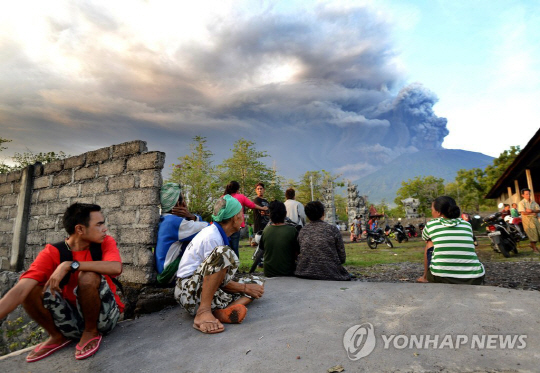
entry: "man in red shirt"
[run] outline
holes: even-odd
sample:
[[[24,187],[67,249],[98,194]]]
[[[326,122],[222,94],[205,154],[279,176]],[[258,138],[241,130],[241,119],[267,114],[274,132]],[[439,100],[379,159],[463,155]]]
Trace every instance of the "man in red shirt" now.
[[[22,274],[18,282],[0,301],[0,319],[4,318],[21,303],[28,315],[49,333],[49,338],[38,346],[25,358],[29,362],[41,360],[70,343],[72,339],[79,339],[75,352],[75,358],[80,360],[94,355],[99,348],[103,333],[107,333],[115,327],[124,306],[116,293],[116,288],[111,279],[121,274],[122,266],[120,255],[114,239],[106,234],[107,230],[99,205],[76,203],[67,208],[63,218],[63,224],[69,236],[62,244],[46,245],[26,272]],[[96,244],[101,246],[101,260],[94,262],[90,248],[92,243],[95,252]],[[60,247],[64,245],[65,253],[71,254],[72,260],[61,261]]]

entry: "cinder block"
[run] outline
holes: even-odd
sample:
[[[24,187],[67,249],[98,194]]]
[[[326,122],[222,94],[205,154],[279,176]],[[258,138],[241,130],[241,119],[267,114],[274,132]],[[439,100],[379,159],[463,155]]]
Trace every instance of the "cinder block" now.
[[[69,169],[82,166],[85,164],[86,158],[86,154],[82,154],[82,155],[72,157],[64,159],[64,169]]]
[[[118,190],[128,189],[132,189],[135,185],[135,176],[133,175],[124,175],[122,176],[118,176],[109,178],[108,183],[108,187],[109,191]]]
[[[126,225],[135,224],[137,221],[137,215],[135,210],[129,211],[113,210],[107,213],[107,218],[108,224],[113,225]]]
[[[43,175],[48,175],[57,172],[61,171],[63,168],[63,160],[59,160],[57,161],[56,161],[43,165]]]
[[[145,141],[135,140],[137,141],[128,142],[116,145],[113,145],[113,155],[112,153],[113,158],[123,157],[129,155],[135,154],[139,154],[147,151],[147,145]]]
[[[79,194],[79,185],[67,185],[69,186],[64,186],[59,189],[59,198],[64,198],[77,197]]]
[[[13,193],[19,193],[20,191],[21,183],[17,181],[13,183]]]
[[[43,177],[38,177],[34,179],[33,185],[33,189],[38,189],[45,188],[50,186],[50,177],[48,176],[41,176]]]
[[[58,198],[59,189],[57,188],[52,188],[50,189],[44,189],[39,191],[39,195],[38,200],[39,202],[45,201],[54,200]]]
[[[98,171],[99,176],[118,175],[123,173],[125,168],[126,160],[124,159],[118,159],[120,160],[115,160],[103,163],[99,165],[99,173]]]
[[[47,216],[43,217],[43,216],[39,218],[38,225],[38,230],[54,229],[56,225],[57,217],[55,216]]]
[[[0,184],[5,183],[7,180],[7,173],[5,174],[0,174]]]
[[[38,229],[38,220],[37,218],[33,218],[29,220],[28,225],[28,231],[37,231]]]
[[[66,200],[57,202],[52,202],[48,203],[48,209],[47,211],[49,216],[53,215],[64,214],[66,210],[69,205],[67,198]]]
[[[10,270],[10,259],[9,261],[6,257],[5,259],[0,259],[0,269],[4,271]]]
[[[14,207],[10,209],[9,219],[10,217],[10,219],[14,219],[16,218],[18,213],[18,210],[15,205]]]
[[[139,188],[149,188],[154,187],[161,188],[162,184],[162,177],[161,170],[144,170],[139,173]]]
[[[111,208],[120,207],[122,204],[122,197],[121,193],[117,192],[118,193],[105,194],[97,195],[96,198],[96,204],[100,205],[101,207],[105,209],[105,208],[109,209]]]
[[[9,195],[5,195],[2,200],[2,204],[5,206],[12,206],[17,205],[19,194],[7,194]]]
[[[39,192],[40,191],[33,191],[32,193],[31,200],[31,204],[36,204],[38,202]]]
[[[47,243],[53,244],[65,240],[68,236],[66,232],[62,229],[63,230],[55,231],[51,231],[47,232],[45,236],[46,242]]]
[[[19,171],[13,171],[7,174],[6,182],[14,181],[18,181],[21,179],[22,175],[22,170],[17,170]]]
[[[11,194],[13,190],[12,183],[5,183],[1,185],[0,186],[0,195]]]
[[[155,272],[152,268],[146,267],[138,267],[131,264],[123,265],[123,272],[121,276],[119,276],[119,280],[123,283],[142,284],[147,284],[155,281]]]
[[[156,226],[158,225],[160,216],[159,209],[157,206],[145,206],[139,208],[139,219],[138,224],[145,224],[151,226]]]
[[[155,242],[155,234],[153,229],[122,228],[120,231],[120,240],[118,240],[124,244],[130,244],[153,245]]]
[[[141,189],[126,191],[124,193],[124,206],[145,205],[159,205],[159,190],[156,188],[144,188],[146,189]]]
[[[108,147],[86,153],[86,165],[88,165],[104,161],[108,159],[109,159],[110,153],[110,147]]]
[[[95,195],[96,194],[102,193],[106,191],[106,182],[102,177],[101,179],[95,180],[94,180],[81,184],[81,196]]]
[[[120,246],[119,249],[123,265],[124,264],[129,264],[133,263],[133,253],[137,251],[138,247],[128,246]]]
[[[148,169],[157,169],[161,170],[163,167],[165,159],[165,153],[161,152],[151,152],[143,154],[128,159],[127,164],[127,171],[141,170]]]
[[[45,236],[42,232],[36,231],[32,231],[27,234],[27,244],[30,245],[44,245],[45,243]]]
[[[78,181],[91,179],[96,177],[97,166],[92,166],[90,167],[85,167],[75,171],[74,176],[74,181]]]
[[[12,233],[13,231],[14,225],[14,221],[10,220],[3,220],[5,221],[0,221],[0,232],[8,232]]]
[[[9,215],[9,209],[11,208],[7,207],[4,206],[0,208],[0,219],[6,219]]]
[[[94,202],[94,197],[77,197],[75,198],[71,198],[70,203],[70,205],[74,203],[78,203],[93,204]]]
[[[72,169],[67,169],[69,170],[64,170],[53,176],[52,185],[56,186],[68,184],[72,182],[72,179],[73,173]]]
[[[7,246],[3,246],[5,247],[0,247],[0,257],[5,257],[7,258],[9,256],[10,250]]]
[[[136,264],[139,266],[148,266],[153,268],[155,267],[154,262],[154,257],[151,251],[147,249],[140,249],[137,251],[138,255],[138,260]]]

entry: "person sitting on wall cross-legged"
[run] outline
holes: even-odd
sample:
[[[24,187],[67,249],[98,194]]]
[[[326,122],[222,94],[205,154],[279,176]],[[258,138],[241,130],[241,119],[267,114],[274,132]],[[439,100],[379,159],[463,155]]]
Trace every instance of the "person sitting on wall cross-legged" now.
[[[248,276],[240,278],[237,282],[232,280],[239,266],[239,259],[230,247],[228,238],[234,233],[239,231],[243,222],[243,213],[241,203],[230,195],[224,195],[215,204],[212,217],[214,223],[201,230],[188,245],[182,257],[177,274],[177,284],[175,290],[175,298],[194,318],[194,328],[204,333],[213,334],[224,331],[223,323],[241,323],[247,312],[246,306],[254,299],[262,297],[264,290],[264,280],[256,276]]]
[[[65,241],[53,245],[47,244],[37,257],[28,270],[22,274],[18,282],[0,301],[0,319],[4,318],[21,303],[29,316],[48,332],[49,338],[34,349],[26,358],[27,362],[33,362],[43,359],[69,344],[72,338],[78,340],[75,350],[75,359],[80,360],[93,356],[99,349],[103,333],[109,333],[115,326],[125,307],[116,293],[116,288],[110,277],[121,275],[122,267],[120,255],[115,240],[108,235],[101,209],[99,205],[75,203],[67,208],[63,217],[63,224],[69,236]],[[66,255],[71,259],[65,261]]]

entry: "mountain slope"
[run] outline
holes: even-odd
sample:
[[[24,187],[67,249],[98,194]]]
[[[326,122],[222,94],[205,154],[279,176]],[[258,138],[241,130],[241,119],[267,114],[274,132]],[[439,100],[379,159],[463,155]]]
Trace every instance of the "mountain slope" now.
[[[358,187],[359,194],[363,195],[367,195],[371,203],[378,203],[384,198],[387,203],[393,204],[397,191],[401,186],[401,182],[419,176],[433,176],[443,178],[446,182],[450,182],[454,180],[458,170],[463,169],[479,168],[484,169],[487,165],[492,163],[493,158],[481,153],[452,149],[440,149],[436,150],[427,150],[401,156],[391,162],[375,172],[359,179],[354,182]]]

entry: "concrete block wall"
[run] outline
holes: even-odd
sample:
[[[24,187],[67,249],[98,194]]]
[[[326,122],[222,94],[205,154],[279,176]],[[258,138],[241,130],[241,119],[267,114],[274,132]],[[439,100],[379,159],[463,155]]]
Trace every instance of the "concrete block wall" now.
[[[23,269],[27,268],[45,244],[61,241],[67,236],[62,225],[62,217],[66,208],[74,202],[93,203],[101,205],[110,235],[116,239],[124,264],[121,282],[137,284],[149,284],[155,279],[153,257],[150,249],[155,246],[159,216],[159,191],[162,184],[161,173],[166,155],[162,152],[147,152],[146,143],[142,141],[134,141],[100,149],[44,165],[34,165],[25,247]],[[12,262],[11,270],[15,270],[9,249],[16,215],[16,205],[21,175],[15,173],[0,176],[0,234],[0,256],[2,268],[8,270],[6,263]]]
[[[0,174],[0,270],[10,270],[10,255],[13,239],[15,226],[18,210],[17,205],[21,183],[22,171],[18,171],[7,174]]]

